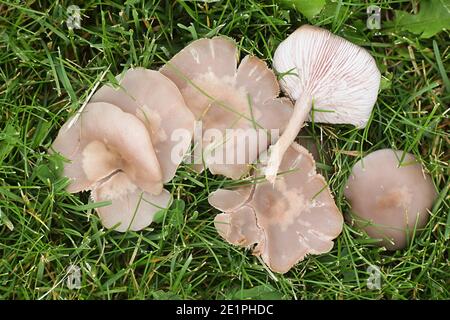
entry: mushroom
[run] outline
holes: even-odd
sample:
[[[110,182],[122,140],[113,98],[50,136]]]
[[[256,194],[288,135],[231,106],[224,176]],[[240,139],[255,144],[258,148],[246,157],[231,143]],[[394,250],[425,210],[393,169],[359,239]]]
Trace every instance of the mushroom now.
[[[292,105],[288,98],[277,98],[279,91],[279,86],[275,75],[263,61],[253,56],[246,56],[237,69],[237,58],[238,54],[235,42],[227,37],[219,36],[211,39],[200,39],[191,43],[172,58],[160,71],[174,82],[180,90],[189,108],[193,113],[196,119],[202,121],[201,139],[203,160],[212,173],[224,175],[233,179],[237,179],[249,172],[251,165],[270,143],[265,135],[270,129],[283,130],[292,112]],[[204,169],[203,162],[196,166],[199,172]],[[272,139],[278,138],[272,135]]]
[[[285,273],[298,262],[302,260],[309,254],[319,254],[329,252],[333,246],[333,239],[339,235],[343,226],[343,218],[335,203],[325,180],[321,175],[317,174],[313,157],[305,148],[294,142],[286,151],[282,160],[280,168],[283,172],[273,185],[266,181],[240,187],[234,190],[226,190],[220,189],[209,195],[209,204],[224,212],[217,215],[214,222],[219,234],[230,243],[244,247],[250,247],[255,245],[253,253],[261,257],[271,270],[276,272]],[[256,177],[262,177],[262,165],[258,165]]]
[[[349,202],[357,225],[365,231],[371,238],[382,239],[378,244],[384,246],[390,250],[394,250],[404,248],[415,233],[426,225],[429,215],[428,211],[436,198],[437,194],[429,175],[424,173],[421,166],[411,154],[389,149],[383,149],[370,153],[355,164],[346,185],[344,193]]]
[[[124,111],[137,116],[145,125],[149,131],[151,140],[162,171],[162,182],[167,183],[174,177],[176,170],[190,146],[194,127],[194,116],[187,107],[181,94],[175,84],[159,72],[142,68],[135,68],[127,71],[123,74],[116,77],[120,86],[116,89],[109,84],[103,86],[91,98],[90,102],[106,102],[116,105]]]
[[[62,126],[52,146],[53,150],[60,153],[71,162],[64,164],[64,175],[71,179],[68,190],[73,193],[86,190],[92,190],[92,196],[95,201],[111,201],[112,205],[97,209],[102,222],[106,227],[110,228],[115,226],[117,231],[136,230],[142,229],[151,223],[154,214],[161,209],[169,206],[171,198],[170,193],[163,189],[162,174],[157,157],[148,132],[143,123],[135,116],[125,112],[116,106],[105,102],[88,103],[76,122],[71,125],[71,118]]]
[[[360,128],[365,126],[369,118],[377,97],[380,81],[380,73],[372,56],[362,48],[324,29],[307,25],[303,25],[279,45],[274,54],[274,68],[283,75],[280,81],[282,90],[295,101],[294,111],[284,132],[277,142],[270,147],[270,155],[266,170],[266,178],[272,182],[276,179],[279,164],[285,151],[295,139],[305,120],[328,123],[345,124],[352,124]],[[314,105],[313,113],[310,112]]]

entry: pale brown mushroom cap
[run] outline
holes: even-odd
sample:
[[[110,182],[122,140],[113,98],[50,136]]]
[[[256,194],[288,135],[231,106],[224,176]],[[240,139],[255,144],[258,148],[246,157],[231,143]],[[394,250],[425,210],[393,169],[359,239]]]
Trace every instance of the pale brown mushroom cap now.
[[[355,164],[346,185],[344,193],[351,206],[351,210],[355,218],[355,222],[373,238],[382,239],[379,243],[388,249],[393,250],[404,248],[413,235],[415,228],[417,232],[426,225],[429,217],[429,211],[437,195],[430,176],[423,172],[422,168],[413,155],[406,153],[402,162],[403,151],[397,151],[390,149],[383,149],[371,153]]]
[[[242,206],[238,208],[231,214],[220,214],[215,217],[214,224],[219,234],[230,243],[244,247],[248,247],[257,243],[265,236],[257,224],[256,215],[252,207]]]
[[[180,51],[164,66],[159,70],[176,84],[178,88],[183,89],[190,86],[189,81],[196,78],[204,75],[210,73],[214,74],[218,78],[232,78],[235,76],[238,58],[238,54],[234,41],[228,38],[219,36],[211,39],[204,38],[194,41]]]
[[[210,194],[208,198],[209,203],[217,209],[224,211],[230,211],[242,206],[249,200],[253,187],[254,186],[250,185],[245,187],[241,187],[233,190],[222,189],[218,189]]]
[[[236,69],[238,52],[234,41],[225,37],[216,37],[212,39],[201,39],[193,42],[172,58],[160,71],[174,82],[179,88],[188,106],[197,120],[202,120],[203,133],[215,128],[224,137],[227,129],[243,129],[234,136],[233,141],[244,139],[248,131],[256,132],[254,128],[273,129],[283,129],[292,113],[291,102],[287,99],[278,99],[279,89],[278,83],[274,74],[263,61],[255,57],[248,56],[243,59],[238,69]],[[221,174],[234,179],[238,179],[250,170],[249,164],[253,163],[261,152],[266,149],[267,144],[259,140],[258,148],[253,148],[247,143],[240,146],[235,142],[227,144],[223,141],[216,141],[215,145],[208,137],[203,136],[203,148],[206,164],[212,173]],[[233,157],[235,161],[231,163],[223,161],[225,156],[230,153],[245,155],[244,163],[238,163],[237,156]],[[252,149],[245,152],[245,148]]]
[[[152,195],[141,190],[130,181],[125,173],[119,172],[104,182],[95,187],[91,194],[92,199],[96,202],[105,201],[112,201],[111,205],[100,207],[96,209],[103,225],[107,228],[114,228],[115,231],[124,232],[129,230],[136,231],[140,230],[150,225],[156,212],[169,207],[171,202],[171,195],[167,190],[163,189],[161,193],[157,195]]]
[[[119,170],[124,171],[132,182],[147,192],[158,195],[162,190],[162,174],[147,130],[141,121],[134,116],[124,112],[114,105],[107,103],[89,103],[75,123],[70,127],[70,120],[61,128],[52,146],[53,150],[59,152],[71,162],[64,164],[64,175],[72,180],[67,190],[72,193],[92,189],[96,183]]]
[[[116,77],[120,86],[116,89],[108,84],[100,88],[91,98],[90,102],[107,102],[116,105],[124,111],[137,116],[145,125],[149,132],[162,172],[164,183],[169,182],[174,177],[176,170],[190,146],[195,120],[193,115],[187,107],[181,94],[176,85],[170,80],[159,72],[142,68],[129,69],[123,74]],[[177,129],[190,134],[180,139],[173,135]],[[175,147],[179,151],[176,157],[171,156]]]
[[[310,153],[300,145],[294,143],[285,154],[280,166],[282,173],[274,184],[267,182],[262,182],[252,186],[246,186],[230,192],[216,191],[209,202],[217,208],[226,211],[216,217],[215,224],[220,234],[230,243],[243,246],[257,244],[254,250],[254,255],[260,255],[268,266],[275,272],[285,273],[298,262],[304,259],[307,254],[318,254],[325,253],[331,250],[333,246],[333,239],[340,234],[343,224],[343,218],[335,204],[332,196],[323,177],[316,173],[314,161]],[[250,218],[250,213],[254,213],[255,221]],[[231,198],[230,205],[225,205]]]

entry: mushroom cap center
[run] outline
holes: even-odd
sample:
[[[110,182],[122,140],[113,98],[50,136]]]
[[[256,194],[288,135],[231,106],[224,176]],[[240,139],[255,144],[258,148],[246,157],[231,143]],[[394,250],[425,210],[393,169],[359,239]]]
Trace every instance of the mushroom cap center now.
[[[92,181],[98,181],[106,177],[114,171],[123,166],[123,160],[119,153],[110,146],[98,140],[94,140],[85,146],[82,152],[82,167],[84,171],[87,178]]]
[[[266,185],[261,187],[259,192],[257,201],[255,201],[256,206],[258,210],[265,218],[277,220],[286,214],[286,212],[290,209],[291,205],[286,199],[284,195],[277,189],[271,190],[271,186]],[[272,210],[267,210],[269,208]]]
[[[298,188],[288,188],[286,183],[284,180],[280,180],[275,186],[267,183],[257,187],[258,190],[252,203],[255,207],[258,214],[270,224],[279,225],[282,231],[286,231],[288,227],[295,223],[295,220],[305,212],[310,211],[312,204]]]
[[[413,195],[411,190],[407,186],[403,186],[403,187],[391,189],[376,197],[376,204],[378,208],[383,209],[391,208],[393,207],[406,208],[410,206],[412,202],[412,197]]]

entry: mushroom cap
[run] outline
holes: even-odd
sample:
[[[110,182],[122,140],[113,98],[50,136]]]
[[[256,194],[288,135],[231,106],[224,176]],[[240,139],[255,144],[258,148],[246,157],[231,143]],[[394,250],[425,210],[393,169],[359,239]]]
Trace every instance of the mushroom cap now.
[[[94,201],[112,201],[111,205],[96,208],[103,225],[108,228],[115,228],[116,231],[139,230],[149,225],[157,211],[170,205],[171,197],[170,193],[162,188],[162,173],[147,128],[136,116],[125,112],[116,106],[105,102],[88,103],[76,121],[68,120],[60,130],[53,144],[52,149],[60,153],[71,162],[64,164],[64,174],[72,180],[67,191],[74,192],[85,190],[92,190],[91,196]]]
[[[298,262],[304,259],[307,254],[318,254],[325,253],[331,250],[333,246],[333,240],[342,232],[343,220],[342,216],[335,204],[324,178],[316,172],[313,156],[303,147],[294,142],[284,155],[280,167],[283,172],[273,185],[266,181],[230,191],[217,190],[210,195],[209,204],[225,212],[216,217],[215,224],[219,234],[232,244],[243,246],[249,246],[255,244],[254,255],[260,255],[265,262],[273,271],[285,273]],[[258,176],[263,174],[258,171]]]
[[[256,129],[283,129],[292,113],[292,105],[289,99],[277,98],[279,91],[279,86],[273,71],[268,68],[264,61],[252,56],[246,56],[237,69],[237,60],[238,52],[234,41],[222,36],[209,39],[200,39],[191,43],[172,58],[160,71],[174,82],[180,90],[189,108],[197,120],[202,120],[203,132],[203,154],[206,166],[215,174],[221,174],[233,179],[237,179],[249,172],[252,163],[257,159],[258,155],[266,149],[270,141],[265,141],[259,137]],[[251,144],[248,136],[256,136],[257,143]],[[227,135],[227,129],[236,129],[231,136]],[[204,165],[195,167],[202,171]]]
[[[424,173],[421,166],[411,154],[406,153],[402,162],[403,151],[397,151],[390,149],[382,149],[369,154],[355,164],[346,185],[344,193],[350,204],[352,213],[356,216],[355,222],[373,238],[382,239],[379,244],[391,250],[404,248],[414,233],[414,229],[418,230],[426,225],[429,215],[428,211],[431,207],[437,195],[430,176]]]
[[[223,189],[218,189],[210,194],[208,198],[209,203],[219,210],[224,211],[232,211],[244,205],[249,199],[254,189],[251,185],[245,187],[241,187],[233,190]]]
[[[168,182],[174,177],[176,170],[190,146],[195,120],[193,115],[187,107],[181,94],[176,85],[170,80],[159,72],[142,68],[130,69],[116,77],[120,85],[117,89],[108,84],[103,86],[91,98],[90,102],[106,102],[116,105],[125,112],[135,115],[144,123],[149,132],[162,172],[164,183]],[[176,135],[177,131],[186,135]],[[179,151],[175,154],[171,154],[175,150]]]
[[[274,55],[273,64],[278,73],[283,75],[280,81],[282,90],[294,100],[300,99],[301,94],[306,94],[312,97],[314,110],[309,117],[311,121],[328,123],[345,124],[352,124],[358,127],[365,127],[377,98],[381,75],[372,56],[364,49],[324,29],[308,25],[303,25],[294,32],[278,46]]]
[[[238,246],[247,247],[256,244],[264,237],[264,235],[257,223],[255,210],[248,206],[242,206],[238,208],[231,214],[224,213],[222,214],[218,214],[215,218],[214,223],[218,233],[230,243]]]
[[[141,121],[134,116],[124,112],[120,108],[108,103],[100,102],[87,104],[81,115],[73,125],[69,125],[72,121],[67,121],[60,130],[52,146],[53,150],[59,152],[71,162],[64,164],[64,175],[72,180],[67,190],[72,193],[92,189],[96,183],[118,171],[124,171],[131,181],[146,192],[153,194],[159,194],[162,190],[162,176],[156,155],[147,130]]]
[[[136,231],[140,230],[150,225],[156,212],[169,207],[172,199],[170,194],[167,190],[163,189],[161,193],[157,195],[153,195],[143,191],[131,182],[126,174],[122,172],[118,172],[109,179],[101,183],[92,190],[91,197],[95,202],[106,201],[111,201],[112,205],[96,208],[103,226],[107,228],[114,228],[115,231],[124,232],[129,230]]]

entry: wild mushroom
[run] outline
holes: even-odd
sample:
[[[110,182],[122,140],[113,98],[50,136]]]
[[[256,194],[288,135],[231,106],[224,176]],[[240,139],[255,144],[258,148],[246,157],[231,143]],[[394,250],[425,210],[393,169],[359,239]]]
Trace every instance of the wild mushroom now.
[[[343,224],[343,218],[335,204],[332,196],[323,177],[316,173],[315,165],[312,155],[300,145],[294,143],[286,150],[280,168],[283,172],[273,185],[265,181],[231,190],[220,189],[212,193],[209,198],[210,204],[223,212],[215,217],[215,225],[220,235],[232,244],[247,247],[256,245],[253,251],[254,255],[260,255],[265,263],[275,272],[285,273],[298,262],[302,260],[309,254],[319,254],[329,252],[333,246],[333,239],[340,234]],[[261,176],[261,165],[256,176]]]
[[[159,72],[142,68],[135,68],[127,71],[123,74],[116,77],[120,86],[116,89],[109,84],[103,86],[91,98],[90,102],[107,102],[117,106],[126,112],[135,115],[144,123],[147,128],[162,171],[162,181],[166,183],[173,179],[176,170],[190,146],[194,127],[194,116],[187,107],[181,94],[175,84]],[[173,135],[178,131],[186,134],[180,135]]]
[[[358,226],[367,232],[371,238],[381,239],[380,244],[390,250],[394,250],[404,248],[413,235],[426,225],[429,215],[428,211],[431,207],[437,195],[430,176],[424,173],[422,168],[413,155],[406,153],[402,159],[404,152],[390,149],[383,149],[370,153],[355,164],[346,185],[344,193],[351,206],[351,211]]]
[[[108,103],[88,103],[80,117],[71,125],[72,121],[67,121],[60,130],[52,146],[53,150],[59,152],[71,162],[64,164],[64,175],[72,179],[67,190],[73,193],[85,190],[93,190],[92,195],[96,201],[112,201],[112,205],[98,209],[101,220],[106,227],[110,228],[119,223],[116,230],[120,231],[133,230],[138,230],[150,224],[155,212],[168,206],[170,201],[170,194],[163,187],[161,170],[148,131],[142,122],[136,117],[123,111],[118,107]]]
[[[267,164],[266,173],[266,178],[272,182],[276,179],[279,164],[285,151],[295,139],[305,120],[309,119],[317,122],[345,124],[352,124],[360,128],[365,126],[369,118],[377,97],[380,81],[380,73],[372,56],[362,48],[324,29],[307,25],[303,25],[279,45],[274,54],[274,68],[283,75],[280,81],[282,90],[295,101],[294,111],[284,132],[276,144],[270,147],[270,157]],[[309,113],[314,105],[313,113]]]
[[[194,114],[195,118],[202,121],[202,137],[204,162],[212,173],[224,175],[233,179],[238,179],[250,170],[250,164],[254,162],[260,153],[265,150],[270,142],[261,138],[259,134],[262,129],[268,130],[272,129],[283,130],[292,112],[292,105],[287,98],[277,98],[279,91],[279,85],[274,74],[263,61],[253,56],[246,56],[237,69],[237,49],[234,40],[221,36],[211,39],[201,39],[193,42],[173,57],[160,71],[174,82],[180,90],[185,100],[187,105]],[[198,170],[204,170],[201,162]],[[231,134],[229,129],[235,129]]]

